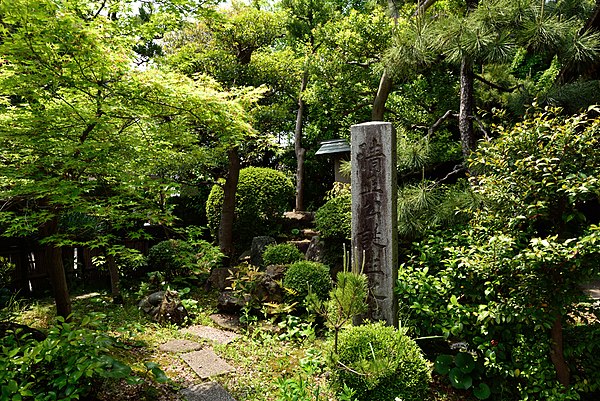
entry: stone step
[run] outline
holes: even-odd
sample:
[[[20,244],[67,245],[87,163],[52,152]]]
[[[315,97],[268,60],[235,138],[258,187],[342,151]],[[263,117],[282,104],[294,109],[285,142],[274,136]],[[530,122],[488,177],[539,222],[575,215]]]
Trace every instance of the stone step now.
[[[183,354],[180,356],[192,369],[199,376],[203,379],[206,379],[211,377],[236,371],[234,367],[230,365],[216,354],[212,348],[206,348],[204,349]]]
[[[229,331],[219,329],[208,326],[194,325],[182,330],[185,333],[191,334],[198,337],[216,342],[220,344],[227,344],[231,342],[240,337],[240,335],[236,333]]]
[[[159,350],[165,352],[176,353],[180,353],[194,351],[202,349],[202,345],[196,342],[188,340],[171,340],[159,346]]]
[[[214,382],[202,383],[204,384],[195,385],[180,391],[180,394],[184,396],[187,401],[237,401],[218,383]]]

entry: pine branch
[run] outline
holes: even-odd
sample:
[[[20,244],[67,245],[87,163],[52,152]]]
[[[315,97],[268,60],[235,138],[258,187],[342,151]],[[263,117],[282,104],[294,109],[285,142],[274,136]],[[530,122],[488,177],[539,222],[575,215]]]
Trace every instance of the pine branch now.
[[[502,92],[506,92],[507,93],[512,92],[519,88],[522,85],[517,85],[511,88],[506,88],[504,87],[487,80],[483,77],[473,73],[473,77],[479,81],[493,88]]]
[[[428,133],[427,135],[428,137],[432,135],[435,130],[446,120],[449,118],[458,118],[458,114],[452,110],[449,110],[441,117],[428,129]]]

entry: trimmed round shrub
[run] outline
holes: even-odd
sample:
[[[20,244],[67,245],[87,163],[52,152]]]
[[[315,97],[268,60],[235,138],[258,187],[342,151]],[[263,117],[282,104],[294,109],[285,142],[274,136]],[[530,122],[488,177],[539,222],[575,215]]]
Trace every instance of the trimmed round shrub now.
[[[340,333],[338,343],[338,354],[332,353],[332,357],[328,362],[332,372],[331,379],[335,388],[342,389],[344,384],[355,390],[357,399],[362,400],[394,401],[396,397],[404,401],[421,401],[428,398],[430,375],[430,370],[420,349],[414,341],[403,333],[390,326],[385,326],[381,322],[359,326],[353,326]]]
[[[283,213],[290,207],[294,196],[295,189],[290,179],[281,172],[267,168],[249,167],[241,170],[236,195],[236,201],[234,231],[234,240],[238,246],[248,246],[251,242],[252,238],[256,236],[273,234],[281,222]],[[214,185],[207,200],[206,211],[209,228],[212,235],[216,238],[218,231],[223,200],[223,190],[221,186]]]
[[[295,245],[288,243],[284,243],[280,244],[275,244],[267,245],[262,256],[264,266],[275,265],[287,265],[304,259],[304,255],[302,253]]]
[[[167,280],[177,277],[189,275],[195,271],[197,267],[197,258],[195,249],[187,242],[180,240],[170,239],[159,243],[150,248],[148,256],[148,267],[150,271],[158,271],[162,273]]]
[[[336,239],[340,240],[349,239],[351,235],[351,194],[345,194],[331,199],[318,209],[315,215],[315,220],[316,228],[320,231],[321,235],[324,239]]]
[[[319,299],[323,300],[327,299],[331,286],[331,278],[328,266],[317,262],[305,261],[300,261],[290,265],[285,273],[283,283],[285,288],[289,290],[288,301],[302,303],[310,291],[316,295]]]

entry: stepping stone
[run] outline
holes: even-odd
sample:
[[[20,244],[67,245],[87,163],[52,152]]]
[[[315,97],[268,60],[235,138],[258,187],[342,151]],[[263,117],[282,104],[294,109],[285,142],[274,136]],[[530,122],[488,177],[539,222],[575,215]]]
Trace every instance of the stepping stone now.
[[[176,353],[185,352],[195,351],[201,349],[202,345],[196,342],[188,340],[171,340],[159,346],[159,350],[166,352]]]
[[[238,338],[239,334],[234,333],[230,331],[226,331],[207,326],[195,325],[191,326],[183,331],[204,339],[212,340],[220,344],[227,344]]]
[[[189,388],[181,390],[180,393],[189,401],[236,401],[219,383],[213,382],[210,382],[192,386]]]
[[[217,314],[210,315],[210,319],[216,324],[220,327],[228,330],[235,331],[240,330],[242,326],[239,320],[239,316],[235,315],[231,315],[219,313]]]
[[[208,348],[197,351],[195,351],[181,355],[182,358],[203,380],[212,376],[219,375],[235,371],[235,368],[230,365],[213,352],[212,348]]]

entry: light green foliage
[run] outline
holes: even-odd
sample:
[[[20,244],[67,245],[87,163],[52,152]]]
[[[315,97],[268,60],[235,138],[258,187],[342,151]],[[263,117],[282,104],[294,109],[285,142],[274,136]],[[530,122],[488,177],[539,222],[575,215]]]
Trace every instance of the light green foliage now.
[[[262,256],[264,265],[266,266],[271,265],[285,265],[290,264],[297,261],[303,260],[304,256],[295,245],[288,243],[284,243],[280,244],[271,244],[266,247]]]
[[[334,287],[329,293],[329,299],[325,300],[320,299],[313,293],[309,294],[307,299],[308,309],[324,317],[326,323],[334,332],[334,343],[333,350],[337,354],[338,348],[339,331],[346,325],[351,322],[354,317],[366,312],[368,308],[367,302],[368,288],[368,278],[356,266],[349,272],[348,265],[344,262],[344,271],[338,272]]]
[[[332,355],[328,362],[332,373],[331,379],[336,387],[340,390],[345,385],[355,390],[357,400],[365,400],[394,401],[396,397],[406,401],[421,401],[426,399],[429,389],[430,373],[428,365],[416,343],[402,332],[381,323],[375,323],[367,325],[350,327],[340,333],[338,353]]]
[[[410,306],[414,324],[420,335],[441,334],[465,339],[485,362],[486,376],[498,384],[492,390],[513,393],[522,399],[543,398],[563,393],[558,399],[572,399],[577,391],[588,391],[586,373],[580,373],[570,389],[565,390],[552,379],[556,372],[549,358],[551,343],[548,333],[550,328],[572,311],[581,294],[579,284],[598,275],[597,259],[600,252],[600,235],[598,209],[600,194],[599,178],[600,174],[600,121],[580,115],[569,118],[557,116],[551,111],[537,113],[511,129],[500,129],[500,136],[496,141],[483,145],[473,157],[471,166],[476,175],[472,182],[473,190],[481,200],[482,206],[473,216],[469,229],[452,233],[439,232],[415,246],[415,255],[399,269],[398,292],[402,303]],[[566,339],[566,343],[580,340]]]
[[[192,275],[209,272],[212,267],[216,267],[220,262],[222,255],[218,248],[205,241],[196,241],[194,245],[184,241],[171,239],[159,243],[150,248],[147,261],[149,270],[159,272],[166,280],[170,281],[176,278],[183,278]]]
[[[279,224],[284,213],[290,205],[294,192],[294,187],[290,180],[282,173],[273,169],[253,167],[249,167],[241,170],[236,195],[236,219],[234,223],[234,238],[239,246],[248,246],[254,236],[272,234]],[[217,235],[223,198],[223,189],[216,184],[211,191],[207,201],[207,215],[210,229],[213,236]]]
[[[344,195],[334,197],[328,201],[318,209],[315,215],[315,224],[324,239],[340,240],[349,239],[351,232],[351,194],[342,194]]]
[[[78,399],[88,393],[98,378],[119,379],[126,379],[133,384],[139,380],[133,373],[131,367],[109,356],[114,344],[111,338],[97,330],[99,315],[89,317],[85,317],[79,323],[68,323],[61,319],[49,329],[47,338],[39,342],[16,333],[7,335],[0,339],[1,345],[0,371],[1,395],[2,400],[14,400],[29,399],[39,401],[61,400],[62,401]],[[145,367],[156,378],[164,382],[167,378],[156,363]]]
[[[127,228],[138,221],[169,222],[162,199],[177,187],[166,184],[168,180],[153,175],[156,165],[197,144],[199,134],[211,134],[225,141],[234,141],[251,131],[242,106],[255,95],[248,92],[240,97],[222,91],[209,79],[192,80],[179,75],[150,67],[144,71],[133,68],[132,38],[121,33],[119,24],[100,14],[85,21],[78,12],[78,7],[85,8],[81,1],[23,1],[1,1],[0,12],[3,16],[3,38],[0,51],[3,55],[3,67],[0,76],[0,87],[3,94],[0,133],[3,142],[0,187],[2,198],[11,201],[11,207],[3,210],[0,220],[6,224],[6,235],[25,235],[36,231],[38,227],[65,212],[75,212],[110,221],[113,229]]]
[[[326,299],[331,288],[331,278],[329,270],[327,266],[320,263],[307,261],[300,261],[290,265],[286,271],[284,277],[283,285],[288,293],[288,300],[302,304],[305,300],[309,293],[313,293],[318,299],[322,300]]]
[[[424,180],[419,183],[405,185],[398,190],[398,237],[405,240],[412,240],[421,238],[426,233],[432,230],[450,227],[456,228],[467,223],[472,213],[479,205],[478,197],[471,189],[464,180],[454,185],[444,185],[430,181]]]

